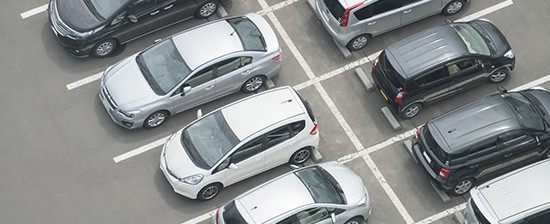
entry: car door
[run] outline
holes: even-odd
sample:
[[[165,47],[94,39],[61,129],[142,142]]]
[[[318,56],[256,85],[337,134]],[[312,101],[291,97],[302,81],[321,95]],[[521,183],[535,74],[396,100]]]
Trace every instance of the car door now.
[[[214,78],[214,66],[209,66],[203,69],[202,69],[195,73],[192,73],[188,79],[174,91],[171,96],[172,104],[174,110],[177,113],[205,103],[210,101],[215,98],[215,89],[216,81]],[[189,88],[190,86],[190,90],[184,90]]]
[[[217,63],[216,80],[216,93],[217,97],[225,96],[231,93],[238,91],[249,76],[254,70],[254,66],[252,62],[252,57],[244,56],[234,56]]]
[[[402,13],[401,16],[401,25],[405,25],[427,17],[436,14],[441,11],[441,2],[437,0],[399,0],[401,7],[400,9]]]
[[[225,185],[229,185],[240,181],[260,173],[265,170],[264,163],[264,156],[265,156],[262,152],[264,147],[265,135],[262,135],[249,141],[241,146],[230,155],[226,160],[227,162],[221,164],[227,164],[227,167],[220,166],[219,171],[225,180]]]
[[[296,149],[296,140],[292,135],[289,125],[285,125],[271,131],[266,134],[266,139],[264,152],[265,156],[265,160],[264,162],[266,170],[273,168],[280,165],[288,162],[292,154]]]
[[[438,66],[438,67],[418,77],[413,80],[412,85],[407,86],[409,98],[404,98],[409,102],[419,101],[424,102],[428,104],[432,103],[449,95],[449,78],[448,73],[444,71],[443,66]]]
[[[485,82],[487,81],[485,71],[483,68],[482,61],[478,59],[474,58],[466,58],[446,64],[445,66],[450,78],[449,82],[450,82],[449,90],[450,94],[455,94],[463,91]]]
[[[277,222],[277,224],[333,224],[331,220],[330,213],[327,208],[321,207],[314,207],[300,210],[286,218],[282,220]]]
[[[357,25],[358,29],[362,26],[362,30],[365,30],[365,33],[369,33],[375,35],[383,33],[396,28],[401,25],[401,11],[398,4],[397,4],[396,0],[386,0],[382,1],[377,1],[354,12],[355,17],[359,20]]]
[[[477,179],[485,179],[501,169],[502,165],[502,152],[497,145],[497,139],[493,137],[493,140],[488,141],[484,144],[478,146],[471,150],[468,156],[463,168],[468,176],[473,176]],[[461,178],[460,176],[455,178]]]
[[[526,132],[516,132],[514,133],[506,134],[500,137],[501,141],[499,146],[503,153],[503,164],[502,166],[503,172],[512,170],[528,164],[533,162],[539,159],[539,154],[542,149],[538,137],[530,133]]]

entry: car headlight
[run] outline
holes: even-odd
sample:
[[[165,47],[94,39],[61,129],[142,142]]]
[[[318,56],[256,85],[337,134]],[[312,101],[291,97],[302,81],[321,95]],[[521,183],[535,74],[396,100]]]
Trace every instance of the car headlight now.
[[[366,205],[367,199],[367,195],[366,195],[358,201],[357,205],[358,207],[362,207]]]
[[[140,110],[136,110],[130,111],[119,110],[120,113],[124,116],[128,118],[132,118],[136,116],[138,114],[142,112]]]
[[[507,51],[504,55],[504,57],[506,57],[512,59],[515,57],[514,52],[513,54],[512,50]]]
[[[188,184],[195,185],[199,183],[203,178],[203,175],[201,174],[198,174],[190,176],[183,178],[181,178],[180,181],[182,181]]]

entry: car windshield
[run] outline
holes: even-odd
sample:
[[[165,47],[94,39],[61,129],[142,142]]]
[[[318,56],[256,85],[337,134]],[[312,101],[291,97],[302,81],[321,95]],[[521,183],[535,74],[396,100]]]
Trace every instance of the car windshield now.
[[[120,8],[128,2],[131,0],[84,0],[86,4],[93,13],[97,16],[104,20],[111,17],[112,16],[117,12],[118,12]]]
[[[266,51],[267,47],[263,36],[260,31],[252,21],[245,17],[237,17],[226,20],[233,28],[237,33],[242,43],[245,50],[256,51]]]
[[[346,202],[344,193],[337,181],[325,170],[318,166],[313,166],[295,172],[295,174],[303,183],[310,193],[313,199],[317,203],[326,203],[345,204]]]
[[[514,92],[510,93],[502,94],[502,96],[515,113],[518,119],[522,126],[528,128],[538,130],[544,130],[544,122],[540,115],[536,111],[535,105],[524,96],[520,93]]]
[[[473,54],[479,54],[489,56],[491,55],[490,49],[484,39],[477,30],[472,27],[471,25],[463,23],[457,23],[455,24],[451,24],[451,26],[456,32],[462,40],[466,46],[469,52]]]
[[[224,207],[223,215],[223,219],[225,223],[226,224],[237,224],[246,223],[246,222],[243,217],[242,217],[235,204],[235,201],[232,201]]]
[[[171,38],[170,38],[152,46],[139,54],[136,59],[137,62],[143,75],[157,95],[164,95],[179,84],[182,80],[188,76],[191,71],[174,44]]]
[[[181,138],[181,142],[194,164],[203,169],[209,169],[214,165],[237,144],[238,144],[239,140],[231,129],[220,111],[215,112],[206,116],[184,129]]]

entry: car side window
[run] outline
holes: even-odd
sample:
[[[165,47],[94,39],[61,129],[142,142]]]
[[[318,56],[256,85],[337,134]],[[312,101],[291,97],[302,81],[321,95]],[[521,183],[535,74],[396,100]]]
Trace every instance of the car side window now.
[[[362,20],[393,10],[399,8],[399,7],[395,0],[382,0],[384,1],[379,1],[371,4],[356,11],[354,14],[357,19]]]
[[[406,5],[421,1],[422,0],[400,0],[401,7],[402,6],[406,6]]]
[[[463,74],[468,74],[481,70],[481,61],[476,59],[467,59],[454,63],[446,65],[449,75],[452,76]]]
[[[252,57],[239,57],[235,58],[231,58],[218,63],[217,74],[218,77],[220,77],[234,71],[251,63],[252,59]]]
[[[489,158],[487,157],[497,156],[500,152],[497,147],[496,142],[496,140],[494,140],[490,142],[482,145],[478,147],[471,149],[467,160],[480,159],[478,158],[484,157]]]
[[[184,83],[189,86],[194,88],[213,79],[213,67],[211,66],[209,67],[204,69],[195,74],[189,79]]]
[[[448,77],[443,70],[443,69],[440,68],[433,71],[429,72],[422,76],[414,80],[415,86],[421,87],[425,87],[429,86],[433,84],[436,84],[443,79]]]
[[[115,25],[125,20],[127,13],[127,11],[122,11],[124,12],[119,13],[112,21],[110,25]]]
[[[138,1],[134,3],[131,7],[131,14],[136,16],[139,17],[147,13],[149,13],[160,5],[166,2],[168,0],[138,0]]]
[[[288,127],[289,126],[284,125],[286,126],[281,127],[267,133],[266,138],[266,149],[276,145],[290,138],[290,131]]]
[[[527,134],[519,134],[521,135],[516,134],[515,135],[511,135],[507,136],[506,135],[502,136],[500,140],[501,140],[502,148],[506,148],[520,145],[528,143],[533,141],[534,139],[534,137]]]
[[[296,214],[296,217],[299,224],[307,224],[316,223],[325,219],[330,218],[330,214],[327,209],[323,207],[324,208],[311,208],[300,212]]]
[[[550,223],[550,210],[547,210],[528,218],[527,219],[527,223],[530,224],[546,224]]]
[[[264,135],[262,135],[250,141],[250,142],[246,143],[237,150],[235,151],[231,157],[231,162],[236,164],[249,158],[261,152],[263,147],[263,145]]]
[[[290,127],[292,131],[292,136],[294,136],[298,134],[303,130],[304,130],[305,126],[305,122],[303,119],[302,121],[293,122],[291,125],[290,123]]]

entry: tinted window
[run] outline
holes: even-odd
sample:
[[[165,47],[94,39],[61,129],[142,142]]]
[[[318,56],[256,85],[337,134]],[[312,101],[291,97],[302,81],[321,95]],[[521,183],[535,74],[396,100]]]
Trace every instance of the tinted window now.
[[[131,14],[137,16],[142,16],[142,14],[148,13],[152,10],[156,8],[160,5],[167,1],[165,0],[138,0],[131,8]]]
[[[481,35],[473,27],[468,24],[460,23],[451,24],[451,26],[461,38],[466,46],[469,52],[473,54],[490,55],[490,51],[487,44]]]
[[[403,85],[400,77],[401,77],[398,73],[394,68],[392,64],[387,60],[386,53],[382,52],[379,57],[379,62],[383,72],[384,76],[384,78],[390,82],[398,91],[398,92],[401,91],[404,85]]]
[[[234,58],[228,59],[223,61],[218,64],[217,73],[217,77],[219,77],[227,74],[247,65],[251,63],[252,59],[252,57],[237,57],[239,58]]]
[[[292,134],[293,136],[296,135],[302,131],[305,127],[305,121],[302,120],[302,121],[295,122],[290,125],[291,131],[292,129]]]
[[[381,0],[361,9],[357,10],[354,14],[357,18],[357,19],[361,20],[365,19],[396,9],[399,7],[394,0]]]
[[[245,50],[256,51],[266,51],[266,46],[264,38],[260,31],[252,21],[245,17],[238,17],[236,18],[228,19],[227,22],[232,26],[239,36]]]
[[[413,3],[418,2],[421,0],[400,0],[401,7],[402,6],[403,6]]]
[[[425,130],[424,133],[423,137],[426,142],[428,149],[433,152],[438,159],[443,162],[448,161],[448,155],[439,145],[435,140],[431,134],[426,124],[425,128],[422,128]]]
[[[550,211],[545,211],[541,214],[537,214],[534,216],[528,219],[527,223],[530,224],[546,224],[550,223]]]
[[[478,222],[479,220],[480,224],[490,224],[490,223],[483,215],[480,211],[476,204],[475,204],[473,200],[470,199],[470,201],[474,211],[474,214]]]
[[[326,6],[331,13],[338,22],[341,22],[341,18],[342,18],[345,11],[345,8],[340,4],[338,0],[324,0]]]
[[[533,104],[525,97],[519,93],[505,93],[507,94],[502,94],[502,96],[515,113],[523,127],[539,130],[544,130],[544,125],[543,120],[537,112]]]
[[[131,0],[84,0],[84,1],[89,8],[99,19],[103,19],[104,20],[110,17],[116,13],[119,9],[128,2]]]
[[[331,218],[330,217],[330,215],[326,208],[312,208],[300,212],[296,214],[296,218],[297,218],[299,224],[309,224],[316,223],[325,219]]]
[[[239,141],[239,140],[231,129],[220,111],[217,111],[204,117],[183,130],[181,142],[191,159],[197,166],[205,169],[209,169],[235,146]]]
[[[142,52],[137,56],[136,61],[144,77],[157,95],[164,95],[172,89],[184,79],[188,76],[191,71],[185,62],[171,39],[167,39],[156,44]]]
[[[481,62],[480,60],[472,59],[467,59],[458,62],[447,65],[448,72],[450,76],[458,75],[468,73],[466,74],[470,74],[477,71],[481,69],[481,65],[480,67]]]
[[[235,204],[235,201],[232,201],[224,207],[223,215],[223,219],[225,223],[226,224],[239,224],[246,223],[246,222],[242,216],[240,214]]]
[[[264,136],[263,135],[247,143],[242,146],[237,150],[235,152],[231,157],[231,162],[234,163],[238,163],[251,157],[261,152],[263,147],[262,148]]]
[[[299,178],[306,187],[310,193],[313,199],[317,203],[326,203],[345,204],[345,197],[341,188],[334,178],[330,174],[320,167],[316,166],[306,168],[295,172],[294,174]]]
[[[266,148],[269,148],[282,142],[289,139],[290,137],[290,131],[288,127],[286,126],[284,126],[268,133],[266,136],[266,144],[267,144]]]
[[[416,86],[420,87],[424,87],[429,85],[434,84],[438,81],[442,81],[443,79],[447,77],[444,71],[441,68],[434,71],[428,73],[418,78],[416,78],[414,82]]]
[[[185,84],[194,88],[213,79],[213,67],[210,67],[206,68],[193,75],[193,77],[192,77],[185,82]]]

